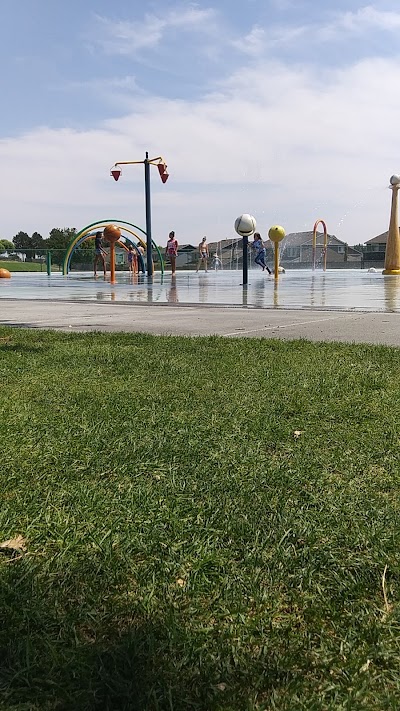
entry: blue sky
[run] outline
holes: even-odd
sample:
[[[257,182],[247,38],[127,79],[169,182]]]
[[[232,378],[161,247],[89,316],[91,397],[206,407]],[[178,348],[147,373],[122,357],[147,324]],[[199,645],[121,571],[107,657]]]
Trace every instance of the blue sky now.
[[[167,159],[171,178],[164,187],[153,174],[153,220],[157,241],[163,244],[170,229],[175,229],[181,242],[198,242],[204,233],[212,239],[229,237],[235,217],[242,212],[253,212],[264,235],[271,223],[280,222],[289,231],[311,229],[316,217],[326,218],[329,231],[353,245],[387,229],[390,193],[385,189],[392,172],[400,172],[400,141],[397,128],[400,108],[400,93],[397,88],[400,65],[400,9],[395,2],[280,0],[215,0],[208,3],[69,0],[68,4],[52,0],[23,0],[0,3],[2,31],[0,89],[5,100],[0,117],[0,142],[2,206],[0,217],[0,237],[11,238],[18,230],[41,232],[45,237],[53,226],[82,226],[95,220],[114,216],[144,225],[143,176],[140,168],[126,168],[118,185],[110,181],[109,169],[116,160],[141,159],[146,149]]]

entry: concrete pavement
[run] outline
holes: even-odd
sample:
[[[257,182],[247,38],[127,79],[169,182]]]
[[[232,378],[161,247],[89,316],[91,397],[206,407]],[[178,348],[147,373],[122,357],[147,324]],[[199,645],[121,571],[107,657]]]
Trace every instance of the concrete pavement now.
[[[215,335],[226,337],[248,337],[290,339],[304,338],[313,341],[335,341],[392,345],[400,347],[400,313],[382,313],[303,309],[275,309],[197,305],[188,305],[112,303],[98,303],[79,301],[17,300],[1,299],[0,325],[68,331],[98,331],[113,332],[117,331],[196,336]]]

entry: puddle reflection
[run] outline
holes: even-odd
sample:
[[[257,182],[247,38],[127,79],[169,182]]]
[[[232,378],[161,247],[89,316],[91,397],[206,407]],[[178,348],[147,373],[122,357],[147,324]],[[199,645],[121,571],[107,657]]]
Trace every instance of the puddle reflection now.
[[[71,273],[67,278],[58,273],[50,276],[32,273],[14,273],[11,280],[0,280],[0,298],[23,299],[42,299],[84,301],[107,301],[141,303],[164,303],[232,305],[265,308],[323,308],[345,310],[400,311],[400,278],[395,276],[383,276],[380,272],[374,273],[358,270],[332,270],[325,272],[306,270],[293,270],[279,276],[279,280],[275,282],[274,278],[251,269],[249,273],[249,285],[243,287],[241,270],[224,270],[198,274],[192,271],[178,272],[174,278],[168,273],[163,277],[157,272],[150,283],[144,274],[117,273],[117,283],[113,285],[101,275],[95,280],[92,273]]]
[[[399,311],[400,282],[399,277],[395,275],[386,275],[383,277],[384,285],[385,310],[395,312]]]

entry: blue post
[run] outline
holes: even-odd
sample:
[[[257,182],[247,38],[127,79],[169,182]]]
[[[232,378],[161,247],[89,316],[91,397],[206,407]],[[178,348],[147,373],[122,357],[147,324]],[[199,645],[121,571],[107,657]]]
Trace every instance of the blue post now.
[[[148,159],[148,152],[146,152],[146,157],[144,162],[145,176],[145,200],[146,222],[146,243],[147,273],[149,279],[151,280],[153,275],[152,245],[151,216],[150,180],[150,165]]]

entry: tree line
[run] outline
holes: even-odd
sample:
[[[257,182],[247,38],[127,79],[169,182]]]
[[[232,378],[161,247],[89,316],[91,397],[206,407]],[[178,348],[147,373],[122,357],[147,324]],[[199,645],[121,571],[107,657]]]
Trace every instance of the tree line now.
[[[49,232],[49,237],[45,238],[38,232],[33,232],[30,237],[25,231],[19,231],[12,239],[12,241],[5,239],[0,239],[0,251],[15,252],[25,255],[26,261],[31,261],[37,257],[44,256],[47,250],[51,250],[59,253],[53,255],[53,261],[61,263],[63,254],[71,241],[77,233],[76,228],[54,228]],[[81,245],[81,249],[85,250],[94,248],[92,244],[86,242]]]
[[[0,242],[8,251],[17,251],[23,253],[30,251],[35,252],[38,254],[42,251],[60,249],[64,251],[76,233],[76,228],[53,228],[50,232],[48,238],[44,238],[40,233],[34,232],[30,237],[27,232],[19,231],[12,239],[12,241],[1,239]]]

